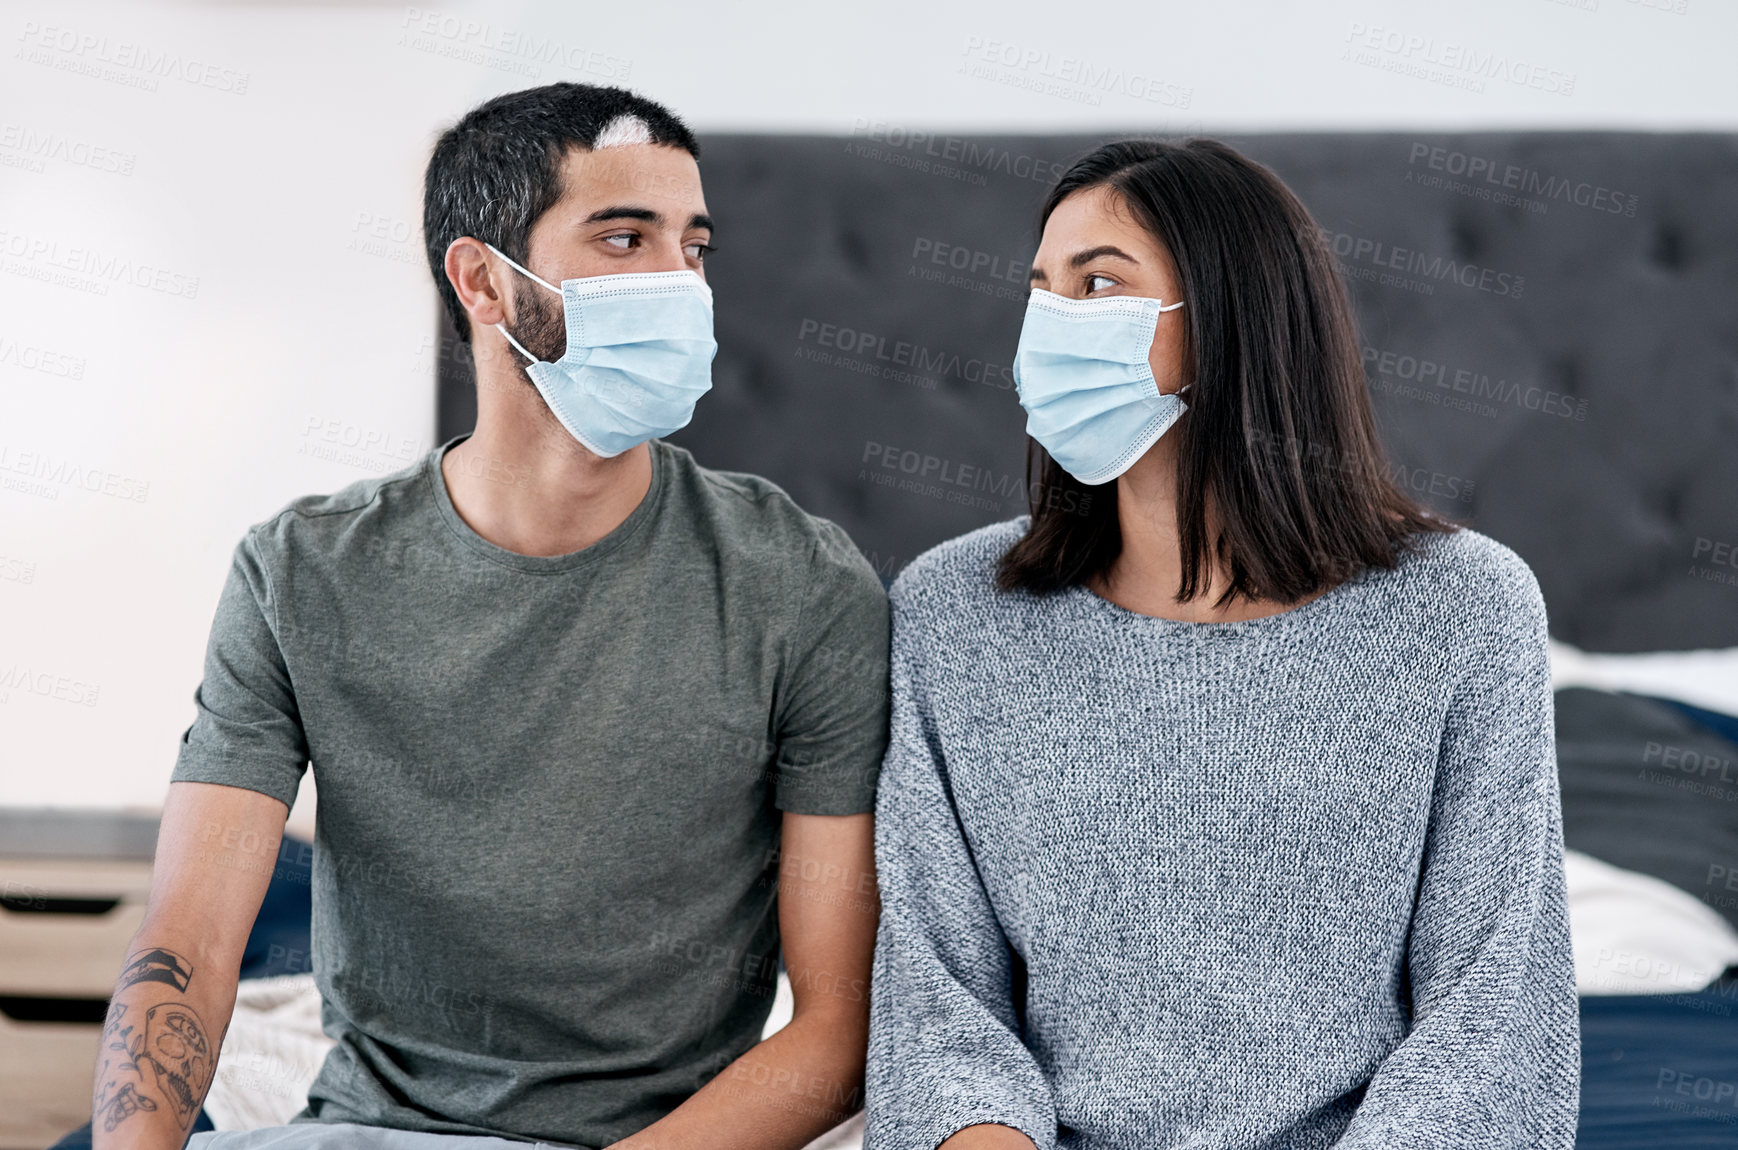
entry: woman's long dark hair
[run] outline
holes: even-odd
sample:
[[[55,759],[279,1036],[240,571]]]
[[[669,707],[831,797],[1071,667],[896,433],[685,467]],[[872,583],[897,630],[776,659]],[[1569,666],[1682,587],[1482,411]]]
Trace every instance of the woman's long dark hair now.
[[[1167,434],[1178,437],[1177,493],[1182,571],[1179,602],[1207,593],[1214,556],[1231,580],[1215,606],[1243,597],[1292,603],[1338,584],[1370,566],[1393,567],[1418,534],[1459,529],[1413,502],[1388,471],[1369,401],[1356,325],[1343,284],[1315,221],[1274,173],[1214,139],[1189,139],[1180,144],[1135,140],[1106,144],[1071,166],[1043,204],[1039,230],[1066,196],[1086,188],[1110,187],[1173,257],[1186,301],[1188,410]],[[998,586],[1043,594],[1106,575],[1122,548],[1115,484],[1083,486],[1032,441],[1028,454],[1032,523],[998,563]],[[1217,537],[1208,545],[1209,505],[1217,522]]]

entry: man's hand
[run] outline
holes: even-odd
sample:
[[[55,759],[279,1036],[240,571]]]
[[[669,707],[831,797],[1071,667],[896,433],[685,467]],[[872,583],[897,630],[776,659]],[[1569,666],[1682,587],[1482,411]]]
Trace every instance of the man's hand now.
[[[179,781],[170,786],[160,827],[149,902],[112,997],[102,1036],[93,1096],[92,1143],[99,1150],[117,1146],[181,1148],[204,1101],[234,1004],[240,960],[274,867],[288,809],[282,802],[251,790]]]
[[[792,1022],[738,1058],[667,1117],[611,1147],[618,1150],[797,1150],[862,1109],[870,1001],[869,982],[880,903],[875,881],[872,815],[820,816],[783,814],[778,901],[782,948],[795,999]]]

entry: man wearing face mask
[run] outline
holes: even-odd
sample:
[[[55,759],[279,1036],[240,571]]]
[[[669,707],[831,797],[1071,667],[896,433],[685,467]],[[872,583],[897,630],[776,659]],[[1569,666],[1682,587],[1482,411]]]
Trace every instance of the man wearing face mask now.
[[[243,538],[217,611],[194,721],[183,740],[163,818],[150,905],[113,1000],[92,1120],[98,1146],[180,1146],[210,1083],[266,875],[203,848],[217,835],[274,852],[305,766],[319,778],[312,964],[333,1048],[290,1127],[194,1136],[193,1148],[356,1146],[800,1147],[861,1107],[870,959],[877,914],[870,821],[887,717],[887,605],[879,581],[842,531],[755,476],[710,471],[659,438],[684,426],[711,383],[712,301],[703,268],[712,235],[690,131],[663,107],[622,90],[563,83],[502,96],[474,109],[436,143],[426,176],[424,229],[431,270],[478,373],[477,427],[400,473],[295,502]],[[795,993],[794,1021],[761,1042],[782,951]]]

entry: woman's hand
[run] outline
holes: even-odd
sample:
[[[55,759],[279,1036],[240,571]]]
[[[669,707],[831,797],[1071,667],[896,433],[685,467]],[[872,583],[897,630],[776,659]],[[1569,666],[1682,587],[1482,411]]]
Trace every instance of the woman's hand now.
[[[1036,1150],[1034,1143],[1024,1134],[1014,1128],[998,1124],[978,1124],[964,1128],[943,1142],[938,1150]]]

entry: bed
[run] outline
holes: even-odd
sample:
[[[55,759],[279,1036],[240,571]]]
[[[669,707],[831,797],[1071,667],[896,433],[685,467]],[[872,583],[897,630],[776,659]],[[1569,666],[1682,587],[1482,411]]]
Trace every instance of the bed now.
[[[1738,1111],[1733,1102],[1734,1084],[1738,1084],[1738,1043],[1734,1042],[1733,1010],[1738,1001],[1738,981],[1729,980],[1704,992],[1678,995],[1583,997],[1582,1006],[1583,1089],[1576,1146],[1581,1150],[1710,1150],[1738,1145]]]
[[[1582,996],[1583,1085],[1577,1146],[1584,1150],[1648,1147],[1669,1150],[1738,1146],[1738,885],[1738,675],[1738,649],[1690,655],[1592,656],[1560,644],[1553,650],[1558,754],[1566,848],[1648,891],[1599,911],[1599,888],[1592,866],[1570,871],[1571,917]]]
[[[1738,326],[1730,323],[1738,277],[1738,136],[1711,133],[1405,132],[1225,136],[1275,168],[1310,206],[1341,260],[1363,328],[1367,374],[1386,444],[1404,475],[1458,479],[1416,486],[1423,500],[1514,547],[1538,574],[1550,613],[1559,691],[1559,745],[1567,846],[1637,887],[1675,890],[1732,927],[1738,889],[1723,889],[1738,863],[1738,778],[1703,766],[1738,758],[1738,499]],[[1002,374],[1017,339],[1036,210],[1049,180],[1100,137],[971,135],[918,131],[865,116],[830,136],[708,136],[701,165],[723,252],[707,266],[719,303],[716,384],[693,424],[673,438],[709,466],[761,473],[847,529],[885,580],[934,543],[1023,511],[1023,417]],[[1702,989],[1584,996],[1581,1147],[1738,1146],[1738,1044],[1730,1015],[1738,994],[1729,970]],[[953,502],[878,481],[888,444],[987,470],[1011,496]],[[444,354],[438,356],[437,429],[442,440],[469,429],[476,414],[466,360],[438,311]],[[1422,253],[1426,266],[1487,269],[1503,291],[1428,274],[1414,283],[1383,282],[1375,251]],[[1701,933],[1684,944],[1718,956],[1721,940],[1707,915],[1660,896]],[[901,346],[923,350],[924,369],[891,371],[880,352]],[[1192,125],[1147,123],[1136,130],[1178,133]],[[1473,163],[1497,180],[1461,180]]]

